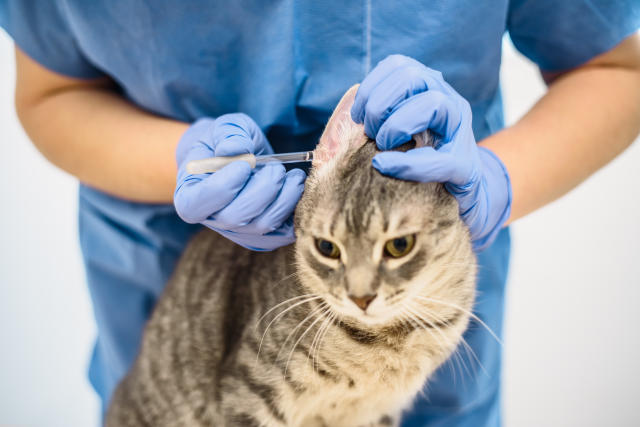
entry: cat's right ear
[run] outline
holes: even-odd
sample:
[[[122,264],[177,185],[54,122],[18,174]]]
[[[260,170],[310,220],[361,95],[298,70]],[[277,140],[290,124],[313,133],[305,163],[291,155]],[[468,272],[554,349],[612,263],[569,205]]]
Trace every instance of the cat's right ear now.
[[[313,167],[318,169],[342,152],[349,151],[357,148],[367,142],[368,138],[364,132],[364,125],[353,122],[350,112],[359,86],[358,83],[349,89],[343,96],[328,122],[326,127],[314,152]]]

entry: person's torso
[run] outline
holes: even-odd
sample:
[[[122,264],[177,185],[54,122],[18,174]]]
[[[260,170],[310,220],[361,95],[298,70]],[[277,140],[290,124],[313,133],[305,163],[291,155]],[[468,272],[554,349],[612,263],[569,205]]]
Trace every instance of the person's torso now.
[[[230,112],[244,112],[253,118],[265,131],[276,152],[312,149],[333,108],[347,88],[363,79],[377,62],[392,53],[404,54],[442,72],[446,80],[473,104],[475,136],[480,139],[502,126],[498,79],[502,37],[505,30],[508,1],[492,2],[491,7],[477,0],[458,0],[430,2],[407,1],[296,1],[292,0],[215,2],[158,0],[146,1],[87,2],[82,0],[66,0],[68,18],[79,47],[90,62],[115,80],[129,99],[142,108],[161,115],[189,122],[204,116],[215,117]]]

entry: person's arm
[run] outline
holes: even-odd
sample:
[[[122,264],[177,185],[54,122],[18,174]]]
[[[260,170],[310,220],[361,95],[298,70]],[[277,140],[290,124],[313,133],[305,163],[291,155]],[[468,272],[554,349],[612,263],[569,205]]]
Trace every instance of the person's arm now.
[[[613,49],[595,58],[582,66],[564,73],[543,73],[544,80],[550,85],[548,91],[526,115],[515,124],[481,141],[480,145],[490,149],[503,161],[510,175],[512,190],[511,222],[547,204],[568,192],[619,154],[632,143],[640,131],[640,36],[636,32]]]
[[[66,77],[47,70],[16,47],[16,61],[17,75],[15,101],[18,116],[24,128],[39,151],[52,163],[78,178],[84,183],[114,195],[134,201],[168,203],[172,201],[176,180],[175,148],[182,134],[188,129],[188,124],[156,116],[137,108],[114,91],[112,83],[108,79],[82,80]]]

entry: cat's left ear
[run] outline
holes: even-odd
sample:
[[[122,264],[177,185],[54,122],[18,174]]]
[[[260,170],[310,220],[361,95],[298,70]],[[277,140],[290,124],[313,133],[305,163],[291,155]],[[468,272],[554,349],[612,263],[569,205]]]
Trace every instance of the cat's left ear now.
[[[326,127],[314,152],[314,157],[313,164],[314,168],[320,167],[332,159],[339,153],[356,149],[369,140],[364,132],[364,126],[356,123],[352,121],[350,112],[359,86],[357,83],[349,89],[343,96],[328,122]]]

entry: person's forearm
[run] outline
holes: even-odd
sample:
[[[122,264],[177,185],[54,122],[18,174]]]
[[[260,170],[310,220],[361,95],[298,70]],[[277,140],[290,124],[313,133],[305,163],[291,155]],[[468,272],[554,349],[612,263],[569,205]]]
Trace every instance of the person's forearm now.
[[[18,78],[16,102],[18,114],[25,129],[36,146],[49,161],[78,178],[84,183],[114,195],[131,200],[143,202],[171,203],[175,182],[175,147],[187,124],[155,116],[138,109],[109,88],[107,84],[97,85],[77,84],[63,85],[55,90],[35,92],[29,90],[29,83],[39,76],[30,74],[33,63],[28,65],[25,72],[24,61],[33,61],[18,52]],[[46,72],[36,69],[33,73]],[[26,79],[21,85],[20,78]]]
[[[511,179],[513,198],[509,223],[543,206],[568,192],[619,154],[632,143],[640,131],[640,69],[633,66],[613,66],[605,63],[601,65],[589,65],[565,74],[555,80],[544,97],[516,124],[480,142],[484,146],[496,153],[506,166]]]

